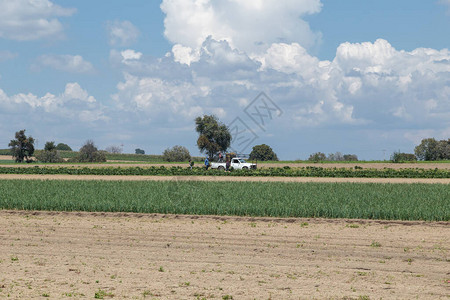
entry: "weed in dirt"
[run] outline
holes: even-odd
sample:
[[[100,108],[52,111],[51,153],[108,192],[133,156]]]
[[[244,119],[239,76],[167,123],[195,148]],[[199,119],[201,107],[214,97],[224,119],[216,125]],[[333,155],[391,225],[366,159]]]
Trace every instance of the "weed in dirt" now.
[[[158,271],[161,272],[165,272],[165,269],[161,266],[160,266]]]
[[[357,228],[361,227],[357,224],[349,224],[351,225],[346,225],[346,227],[353,228]]]
[[[196,300],[205,300],[207,299],[203,293],[194,293],[194,297],[196,297]]]
[[[229,300],[233,299],[233,296],[229,295],[226,295],[222,296],[222,299],[225,300]]]
[[[11,256],[11,261],[14,262],[18,261],[19,260],[17,256]]]
[[[381,247],[381,243],[380,243],[376,241],[372,241],[371,245],[369,246],[374,247],[376,248]]]
[[[145,299],[147,296],[153,296],[153,295],[150,290],[145,290],[142,294]]]
[[[114,294],[106,292],[106,291],[99,289],[96,293],[95,291],[94,298],[97,299],[104,299],[104,297],[114,297]]]
[[[294,274],[287,274],[287,276],[286,274],[287,278],[294,280],[298,279],[297,278]]]

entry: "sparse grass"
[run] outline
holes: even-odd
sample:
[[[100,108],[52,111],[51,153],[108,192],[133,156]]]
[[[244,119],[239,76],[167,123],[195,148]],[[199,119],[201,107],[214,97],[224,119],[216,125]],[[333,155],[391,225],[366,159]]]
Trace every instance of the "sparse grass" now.
[[[187,214],[206,215],[228,215],[266,217],[307,217],[408,220],[450,221],[450,191],[446,184],[378,184],[336,183],[256,183],[234,182],[136,182],[120,181],[116,182],[96,181],[59,181],[4,180],[0,182],[0,209],[71,211],[133,212],[142,213]]]

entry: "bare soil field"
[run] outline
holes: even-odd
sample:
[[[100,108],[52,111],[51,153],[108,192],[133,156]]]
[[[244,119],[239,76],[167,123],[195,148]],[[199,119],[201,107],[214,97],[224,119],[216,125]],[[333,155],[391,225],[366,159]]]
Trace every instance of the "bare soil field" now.
[[[286,219],[128,214],[108,213],[69,213],[0,211],[0,298],[24,299],[37,298],[92,298],[97,297],[123,299],[348,299],[448,299],[450,292],[450,262],[449,257],[450,227],[448,222],[408,222],[310,219]]]
[[[16,174],[0,174],[0,180],[24,179],[27,180],[91,180],[114,181],[198,181],[221,182],[295,182],[299,183],[314,182],[338,182],[365,183],[411,183],[446,184],[450,184],[450,178],[344,178],[322,177],[253,177],[213,176],[136,176],[130,175],[126,176],[90,175],[50,175]]]

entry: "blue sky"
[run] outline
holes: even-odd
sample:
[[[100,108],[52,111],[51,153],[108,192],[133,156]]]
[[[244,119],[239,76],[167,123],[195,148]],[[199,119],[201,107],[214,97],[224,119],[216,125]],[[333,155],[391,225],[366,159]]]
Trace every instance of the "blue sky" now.
[[[136,147],[155,154],[175,145],[185,145],[193,155],[198,155],[193,119],[201,114],[216,114],[227,126],[238,118],[246,132],[235,137],[233,148],[249,154],[253,145],[265,143],[270,145],[281,159],[305,159],[315,151],[357,154],[362,159],[382,159],[397,150],[410,153],[423,137],[450,138],[450,0],[418,1],[297,0],[213,1],[209,0],[113,1],[0,0],[0,146],[4,149],[17,130],[24,129],[37,140],[40,149],[46,141],[63,142],[78,150],[87,139],[93,139],[100,148],[122,144],[124,152],[133,153]],[[252,102],[263,91],[270,99],[258,98]],[[273,111],[266,111],[263,104],[272,105]]]

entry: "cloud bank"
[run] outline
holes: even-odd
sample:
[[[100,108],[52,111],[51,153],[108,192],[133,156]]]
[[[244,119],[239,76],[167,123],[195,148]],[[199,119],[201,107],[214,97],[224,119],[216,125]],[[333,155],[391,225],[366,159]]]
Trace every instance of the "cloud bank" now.
[[[67,84],[63,93],[49,93],[41,97],[31,94],[18,94],[10,96],[0,89],[1,117],[19,114],[18,106],[35,118],[70,120],[68,127],[81,121],[87,124],[103,124],[99,128],[110,133],[108,144],[114,144],[117,136],[140,140],[140,134],[136,128],[150,128],[155,139],[167,141],[169,147],[175,140],[169,140],[170,135],[180,133],[181,142],[194,140],[193,119],[201,114],[214,114],[227,124],[242,116],[244,108],[262,91],[266,92],[283,111],[283,117],[273,120],[267,132],[258,132],[262,140],[276,141],[281,149],[289,149],[293,140],[298,148],[303,138],[310,144],[338,147],[331,151],[344,151],[343,145],[365,144],[372,148],[379,144],[406,145],[411,147],[425,137],[447,138],[450,131],[450,51],[446,49],[419,48],[409,51],[395,48],[384,38],[357,43],[343,42],[337,48],[333,60],[321,60],[312,54],[314,48],[320,45],[321,33],[311,29],[304,16],[320,13],[322,6],[320,0],[286,0],[281,4],[273,0],[257,1],[163,0],[161,8],[165,15],[165,35],[173,44],[172,49],[162,57],[154,57],[131,47],[141,33],[130,21],[116,21],[108,23],[109,42],[112,47],[109,54],[110,65],[124,76],[111,93],[98,101],[76,83]],[[80,56],[62,55],[45,55],[40,57],[38,66],[70,72],[90,72],[94,67]],[[56,16],[68,15],[70,11],[57,7],[49,10]],[[333,140],[340,129],[342,140]],[[49,2],[42,0],[35,3]]]

